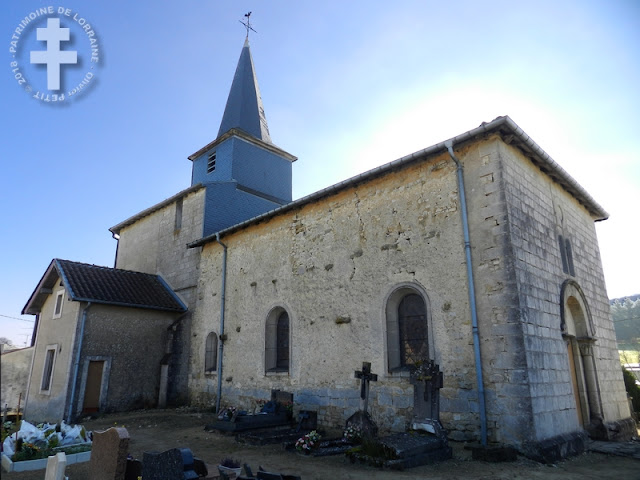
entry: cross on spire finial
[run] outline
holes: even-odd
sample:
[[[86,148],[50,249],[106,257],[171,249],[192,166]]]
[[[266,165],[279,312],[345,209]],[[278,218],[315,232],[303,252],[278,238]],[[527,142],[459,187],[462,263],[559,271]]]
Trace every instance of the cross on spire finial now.
[[[252,13],[251,11],[244,15],[245,19],[246,17],[246,22],[241,20],[240,21],[245,27],[247,31],[246,38],[248,39],[249,34],[249,30],[254,31],[252,32],[258,33],[251,27],[250,20],[250,16]]]

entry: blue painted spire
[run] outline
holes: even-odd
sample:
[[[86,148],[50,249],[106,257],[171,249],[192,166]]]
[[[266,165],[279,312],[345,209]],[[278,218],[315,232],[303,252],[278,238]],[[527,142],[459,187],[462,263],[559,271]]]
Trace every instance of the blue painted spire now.
[[[271,143],[269,132],[256,75],[247,37],[245,41],[235,73],[218,134],[218,138],[233,128],[237,128],[267,143]]]

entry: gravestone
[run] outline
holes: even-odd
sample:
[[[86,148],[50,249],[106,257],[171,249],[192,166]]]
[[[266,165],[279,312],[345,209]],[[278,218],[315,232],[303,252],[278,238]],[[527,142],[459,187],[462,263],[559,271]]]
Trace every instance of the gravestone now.
[[[414,418],[412,424],[413,430],[423,430],[440,436],[444,434],[439,418],[440,401],[439,396],[440,389],[443,387],[443,374],[433,360],[430,360],[411,371],[411,382],[414,386]]]
[[[55,455],[48,457],[45,475],[45,480],[65,480],[65,472],[67,461],[65,452],[60,452]]]
[[[272,390],[271,395],[271,400],[264,405],[259,414],[249,415],[244,412],[236,414],[230,419],[219,419],[213,423],[205,426],[205,431],[216,430],[224,432],[236,433],[259,429],[263,429],[287,427],[291,427],[291,411],[293,404],[293,394],[279,390]]]
[[[369,389],[369,383],[372,381],[376,382],[378,378],[377,374],[371,373],[371,362],[363,362],[362,371],[355,371],[354,377],[361,380],[361,390],[360,394],[361,404],[361,410],[367,414],[368,409]]]
[[[194,480],[199,478],[199,474],[195,472],[194,459],[191,450],[186,448],[176,448],[163,452],[144,452],[143,457],[142,476],[144,480]]]
[[[93,480],[124,480],[126,470],[128,449],[130,438],[126,429],[122,427],[113,427],[101,432],[94,431],[93,436],[93,443],[89,468],[90,473],[89,477]]]
[[[379,429],[368,412],[369,390],[369,385],[371,381],[377,381],[377,374],[371,373],[371,363],[367,362],[363,362],[362,369],[354,374],[355,378],[360,379],[360,393],[361,409],[347,419],[346,427],[352,426],[360,429],[363,437],[375,437]]]

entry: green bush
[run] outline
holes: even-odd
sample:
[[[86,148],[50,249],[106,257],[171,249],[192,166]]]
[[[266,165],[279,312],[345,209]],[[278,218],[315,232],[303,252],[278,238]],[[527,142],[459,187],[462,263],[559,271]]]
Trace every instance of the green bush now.
[[[632,398],[632,402],[633,408],[635,412],[640,414],[640,387],[636,383],[636,378],[634,374],[630,371],[623,367],[623,374],[625,386],[628,395]]]

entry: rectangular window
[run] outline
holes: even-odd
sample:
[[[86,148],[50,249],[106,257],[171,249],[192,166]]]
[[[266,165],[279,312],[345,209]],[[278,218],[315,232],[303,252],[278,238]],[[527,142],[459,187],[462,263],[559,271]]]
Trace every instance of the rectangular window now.
[[[180,230],[182,225],[183,202],[184,201],[182,197],[176,201],[175,219],[174,226],[174,230]]]
[[[207,166],[207,174],[211,173],[215,170],[216,166],[216,153],[215,151],[210,154],[209,154]]]
[[[54,345],[52,346],[47,346],[45,357],[45,361],[43,370],[41,386],[41,392],[47,392],[50,390],[52,381],[56,350],[58,346]]]
[[[54,310],[53,314],[53,318],[60,318],[62,313],[64,297],[64,290],[61,290],[57,292],[55,302]]]

